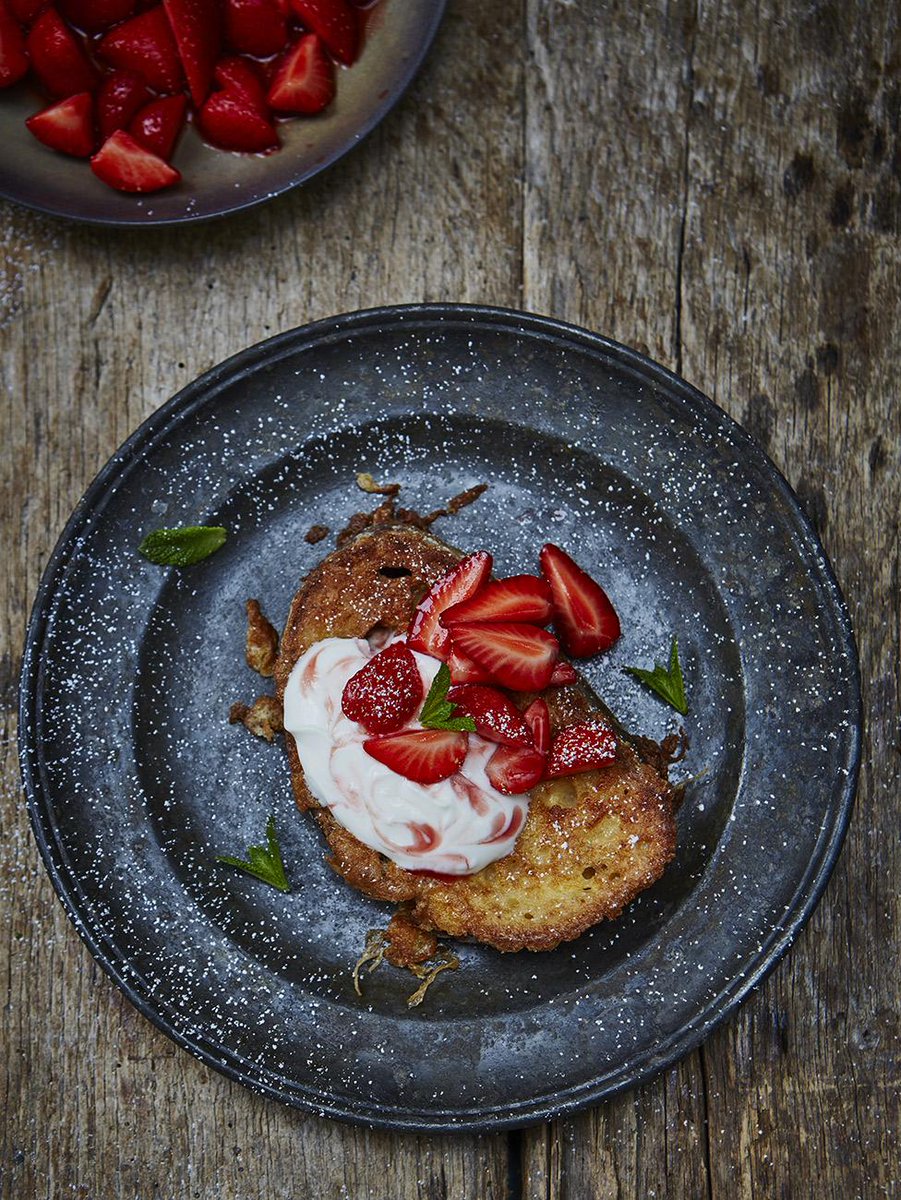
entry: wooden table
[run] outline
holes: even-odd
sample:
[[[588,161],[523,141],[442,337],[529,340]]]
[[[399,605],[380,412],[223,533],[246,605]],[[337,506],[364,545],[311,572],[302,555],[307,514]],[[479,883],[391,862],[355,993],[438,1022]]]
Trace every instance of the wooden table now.
[[[365,1198],[810,1197],[843,1199],[898,1195],[898,973],[899,611],[901,192],[901,40],[897,7],[888,0],[724,4],[452,0],[433,52],[401,106],[352,155],[305,188],[249,213],[198,229],[134,232],[80,228],[6,205],[0,239],[0,332],[5,400],[0,435],[3,486],[2,753],[0,868],[1,1196],[11,1198]],[[583,1114],[507,1136],[405,1136],[340,1125],[267,1102],[198,1063],[140,1017],[95,965],[56,900],[30,834],[16,766],[16,683],[28,607],[54,541],[86,484],[136,425],[199,372],[247,345],[313,319],[375,304],[442,300],[484,302],[532,310],[582,324],[638,348],[683,374],[749,429],[792,483],[824,542],[847,598],[861,651],[866,712],[863,770],[852,830],[821,905],[785,961],[741,1010],[700,1049],[644,1087]]]

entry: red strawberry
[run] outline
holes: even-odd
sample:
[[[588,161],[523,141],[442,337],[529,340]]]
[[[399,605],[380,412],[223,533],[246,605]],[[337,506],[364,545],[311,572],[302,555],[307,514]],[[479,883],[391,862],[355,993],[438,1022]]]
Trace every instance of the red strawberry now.
[[[460,713],[471,717],[475,723],[477,733],[488,740],[507,745],[531,746],[532,739],[522,715],[510,699],[496,688],[478,684],[467,684],[452,687],[448,690],[447,699],[457,705]]]
[[[138,143],[167,162],[170,159],[179,135],[184,125],[187,106],[187,97],[182,94],[173,96],[162,97],[147,104],[136,114],[129,127],[129,131]]]
[[[29,68],[29,59],[26,53],[26,45],[24,36],[16,18],[5,0],[0,0],[0,87],[7,87],[13,85],[26,74]]]
[[[325,109],[333,100],[335,93],[335,67],[324,51],[321,43],[315,34],[307,34],[300,37],[279,62],[268,92],[268,102],[273,108],[282,112],[312,115]]]
[[[436,582],[417,608],[409,629],[408,644],[410,648],[446,660],[451,650],[451,640],[449,632],[441,626],[439,618],[447,608],[468,598],[484,585],[490,575],[493,559],[487,552],[480,551],[465,558]]]
[[[545,778],[553,778],[575,774],[608,765],[614,761],[616,752],[616,737],[610,726],[599,717],[592,721],[578,723],[561,730],[553,740],[546,765]]]
[[[254,107],[244,95],[230,91],[219,91],[208,96],[198,115],[199,126],[204,136],[213,144],[223,149],[255,153],[263,152],[274,149],[280,144],[275,127],[265,114]]]
[[[50,0],[9,0],[8,7],[12,14],[21,25],[30,25],[38,15],[48,4]],[[1,10],[5,5],[0,5]]]
[[[101,86],[97,95],[97,118],[101,140],[105,140],[118,129],[127,128],[132,119],[138,111],[150,98],[150,94],[142,78],[134,72],[125,70],[117,70],[108,76]]]
[[[133,193],[145,193],[157,191],[180,181],[180,173],[159,157],[146,149],[124,130],[117,130],[104,144],[91,160],[91,168],[101,180],[117,190]]]
[[[347,681],[342,694],[342,710],[348,718],[361,724],[368,732],[387,733],[397,730],[411,718],[423,699],[423,684],[413,653],[403,643],[394,643],[374,656]]]
[[[610,648],[620,636],[621,631],[619,619],[609,599],[599,585],[561,549],[549,542],[540,551],[541,569],[550,586],[554,613],[554,627],[566,652],[575,657],[587,657]]]
[[[364,750],[371,756],[401,775],[418,783],[429,784],[443,780],[458,771],[466,756],[468,740],[466,733],[427,729],[415,731],[404,731],[365,741]]]
[[[244,96],[252,107],[268,118],[270,114],[266,98],[266,89],[256,66],[246,59],[235,55],[231,55],[222,58],[216,65],[214,72],[215,83],[223,90]]]
[[[225,0],[225,28],[227,41],[237,51],[261,57],[267,57],[280,51],[285,45],[287,38],[287,25],[285,16],[276,0]]]
[[[574,667],[568,662],[561,660],[556,663],[550,681],[549,686],[556,687],[573,684],[577,682],[579,677]]]
[[[532,702],[523,714],[524,721],[530,733],[532,742],[536,751],[542,755],[547,755],[550,747],[551,738],[550,731],[550,719],[548,707],[543,698],[539,697]]]
[[[559,651],[559,646],[553,635],[535,626],[518,623],[492,623],[483,622],[455,626],[453,630],[453,645],[492,673],[495,682],[516,691],[541,691],[548,685]]]
[[[97,73],[81,43],[53,8],[48,8],[36,20],[26,40],[26,48],[34,69],[44,87],[55,97],[67,97],[81,92],[94,90],[97,80]]]
[[[493,754],[486,767],[486,773],[490,783],[497,791],[510,795],[522,794],[530,790],[540,782],[544,775],[545,757],[534,749],[501,745]]]
[[[78,28],[90,32],[96,32],[107,28],[129,17],[136,7],[136,0],[58,0],[59,8],[66,20]]]
[[[477,621],[497,622],[518,621],[542,625],[550,621],[552,613],[549,587],[543,579],[528,575],[520,575],[501,580],[490,582],[474,596],[447,609],[441,616],[441,623],[447,627],[452,627],[456,624]]]
[[[162,6],[158,5],[122,23],[103,37],[97,48],[99,56],[114,66],[135,71],[142,76],[153,89],[166,93],[179,92],[184,81],[176,45]]]
[[[491,683],[492,679],[491,673],[452,646],[447,660],[452,682],[456,684]]]
[[[351,65],[357,57],[359,42],[359,33],[356,15],[345,0],[291,0],[291,6],[304,25],[318,35],[332,55],[344,65]]]
[[[95,138],[93,114],[93,100],[89,92],[83,92],[56,103],[27,119],[25,123],[32,134],[41,142],[57,151],[78,157],[86,158],[92,154],[95,146]]]
[[[209,94],[215,64],[220,54],[223,35],[221,5],[220,0],[162,0],[189,87],[192,100],[196,106],[200,106]]]

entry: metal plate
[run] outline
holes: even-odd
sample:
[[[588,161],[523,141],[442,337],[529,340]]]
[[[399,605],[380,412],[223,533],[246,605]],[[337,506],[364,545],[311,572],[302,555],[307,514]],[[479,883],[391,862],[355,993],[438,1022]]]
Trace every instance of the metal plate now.
[[[282,149],[271,155],[236,154],[218,150],[203,141],[191,125],[183,133],[172,161],[183,177],[175,187],[143,197],[116,192],[96,178],[86,162],[58,154],[39,143],[25,128],[25,119],[49,103],[28,80],[5,92],[0,100],[0,196],[49,214],[96,224],[123,226],[152,226],[176,224],[222,216],[260,204],[308,180],[348,152],[389,112],[410,83],[436,34],[446,0],[383,0],[367,15],[366,36],[361,56],[351,69],[339,69],[337,97],[323,114],[278,123]]]
[[[47,567],[28,632],[21,695],[21,759],[35,833],[53,882],[92,953],[143,1013],[207,1064],[273,1097],[328,1115],[398,1128],[499,1129],[569,1111],[643,1080],[699,1043],[776,962],[815,905],[839,850],[856,783],[860,711],[856,656],[845,610],[824,554],[787,484],[754,442],[719,409],[683,382],[630,350],[578,329],[516,312],[431,305],[358,313],[283,334],[216,367],[161,408],[105,467],[76,510]],[[437,530],[460,548],[490,548],[500,573],[532,570],[544,540],[561,543],[603,581],[621,615],[624,636],[611,653],[587,665],[588,678],[630,728],[658,738],[676,725],[675,714],[621,669],[662,657],[677,634],[689,692],[687,782],[676,863],[620,918],[551,953],[504,955],[476,946],[461,946],[462,970],[441,976],[421,1009],[407,1010],[410,976],[386,966],[367,979],[362,1001],[353,992],[350,973],[368,929],[384,924],[388,909],[361,897],[328,870],[317,830],[293,808],[284,755],[225,722],[230,702],[253,699],[261,683],[243,663],[244,600],[255,595],[278,625],[302,576],[332,545],[309,546],[302,535],[315,522],[337,529],[368,500],[353,485],[357,470],[402,481],[405,504],[426,510],[476,482],[489,481],[490,493]],[[165,571],[138,558],[136,545],[155,526],[220,523],[231,531],[225,549],[191,570]],[[259,840],[273,811],[294,891],[286,896],[214,861]]]

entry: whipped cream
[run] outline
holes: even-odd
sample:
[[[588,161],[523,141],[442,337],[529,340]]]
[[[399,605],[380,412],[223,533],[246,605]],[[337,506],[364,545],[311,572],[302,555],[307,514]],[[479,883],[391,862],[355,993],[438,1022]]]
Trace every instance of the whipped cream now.
[[[528,812],[528,795],[506,796],[492,787],[484,770],[497,745],[470,733],[466,758],[459,772],[438,783],[423,785],[403,777],[367,754],[362,744],[373,736],[343,714],[341,702],[344,685],[377,651],[364,639],[328,638],[313,645],[295,664],[284,692],[284,725],[295,741],[308,789],[320,804],[330,810],[337,821],[367,846],[381,853],[403,868],[460,876],[473,873],[511,852]],[[432,657],[413,651],[426,695],[441,663]],[[413,719],[404,728],[411,731],[423,727]]]

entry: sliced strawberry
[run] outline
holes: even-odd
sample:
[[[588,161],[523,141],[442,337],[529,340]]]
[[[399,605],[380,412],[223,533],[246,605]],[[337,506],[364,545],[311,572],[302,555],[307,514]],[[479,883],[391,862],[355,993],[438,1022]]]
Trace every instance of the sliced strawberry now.
[[[457,684],[489,683],[493,682],[491,673],[474,661],[464,655],[452,645],[447,660],[452,683]]]
[[[140,108],[150,100],[150,94],[141,76],[129,70],[118,70],[111,73],[104,81],[97,94],[97,118],[101,140],[105,140],[118,129],[126,128]]]
[[[574,724],[560,731],[554,739],[547,759],[545,778],[553,778],[570,775],[606,766],[613,762],[616,752],[616,737],[610,726],[599,717],[591,721]]]
[[[28,72],[29,64],[25,39],[17,19],[5,0],[0,0],[0,87],[12,86]]]
[[[453,646],[491,672],[495,682],[516,691],[541,691],[548,685],[559,651],[559,646],[553,635],[536,626],[519,623],[481,623],[455,625],[453,632]]]
[[[21,25],[30,25],[42,10],[48,6],[49,0],[8,0],[8,7],[12,14]],[[0,4],[0,8],[5,6]]]
[[[266,96],[266,89],[257,67],[246,59],[235,55],[230,55],[219,60],[214,71],[214,81],[223,90],[243,95],[252,107],[268,118],[270,114]]]
[[[163,0],[165,11],[177,48],[194,104],[200,107],[209,93],[215,64],[220,55],[223,35],[222,6],[219,0]]]
[[[374,656],[347,681],[342,694],[342,710],[349,719],[357,722],[371,733],[388,733],[399,729],[414,715],[423,698],[423,684],[415,658],[404,643],[394,643]]]
[[[136,0],[58,0],[59,8],[65,19],[78,28],[90,32],[96,32],[106,29],[130,16],[136,8]]]
[[[83,92],[56,103],[29,118],[24,122],[32,134],[40,141],[54,150],[77,157],[87,158],[93,153],[96,141],[94,127],[93,99],[89,93]]]
[[[610,648],[620,636],[621,631],[619,619],[608,597],[599,585],[567,554],[555,545],[547,543],[540,552],[541,569],[550,586],[554,613],[554,625],[565,651],[575,657],[587,657]]]
[[[329,51],[337,60],[345,65],[351,65],[357,57],[359,45],[359,29],[356,15],[346,0],[291,0],[291,6],[304,25],[318,35]]]
[[[537,785],[544,778],[545,757],[534,749],[501,745],[493,754],[486,767],[486,773],[490,783],[497,791],[510,795],[524,794]]]
[[[564,660],[560,660],[555,665],[549,684],[552,687],[556,687],[574,684],[578,681],[579,676],[572,664]]]
[[[26,48],[33,67],[41,83],[52,96],[63,98],[94,89],[97,81],[97,73],[79,40],[53,8],[47,8],[37,19],[32,27],[26,40]]]
[[[278,64],[268,92],[268,102],[275,109],[282,112],[312,115],[325,109],[334,98],[336,87],[334,65],[326,54],[318,37],[314,34],[305,34],[290,48]]]
[[[498,622],[517,621],[543,625],[550,621],[552,614],[550,590],[544,579],[528,575],[518,575],[506,579],[490,582],[474,596],[447,609],[441,616],[441,623],[449,628],[459,623],[478,621]]]
[[[158,5],[127,20],[105,35],[98,44],[98,55],[113,66],[134,71],[141,75],[153,89],[165,93],[178,92],[183,85],[183,74],[175,42],[162,5]]]
[[[225,34],[227,42],[237,51],[260,57],[267,57],[283,50],[287,40],[287,24],[285,16],[276,0],[225,0]]]
[[[451,687],[447,694],[447,699],[457,705],[461,713],[472,718],[475,723],[477,733],[488,740],[507,745],[531,746],[532,740],[523,716],[510,699],[496,688],[479,684],[467,684]]]
[[[422,784],[431,784],[447,778],[459,770],[466,756],[468,740],[466,733],[427,729],[414,731],[404,731],[365,741],[364,750],[371,756],[404,777]]]
[[[523,713],[523,719],[529,731],[534,749],[542,755],[547,755],[551,741],[549,709],[543,698],[537,697]]]
[[[409,629],[408,644],[410,648],[446,660],[451,650],[451,640],[449,632],[440,625],[440,616],[447,608],[468,598],[487,582],[493,562],[491,555],[483,550],[465,558],[436,582],[417,608]]]
[[[219,91],[208,96],[198,115],[198,123],[201,131],[208,141],[222,149],[254,153],[259,153],[274,149],[279,145],[278,134],[272,122],[249,102],[245,96],[231,91]]]
[[[169,161],[180,133],[184,126],[188,100],[185,95],[179,94],[154,100],[140,109],[129,126],[129,131],[138,143],[164,160]]]
[[[157,191],[172,185],[180,180],[180,173],[162,159],[145,148],[124,130],[117,130],[91,159],[91,169],[101,180],[117,190],[133,193],[147,193]]]

